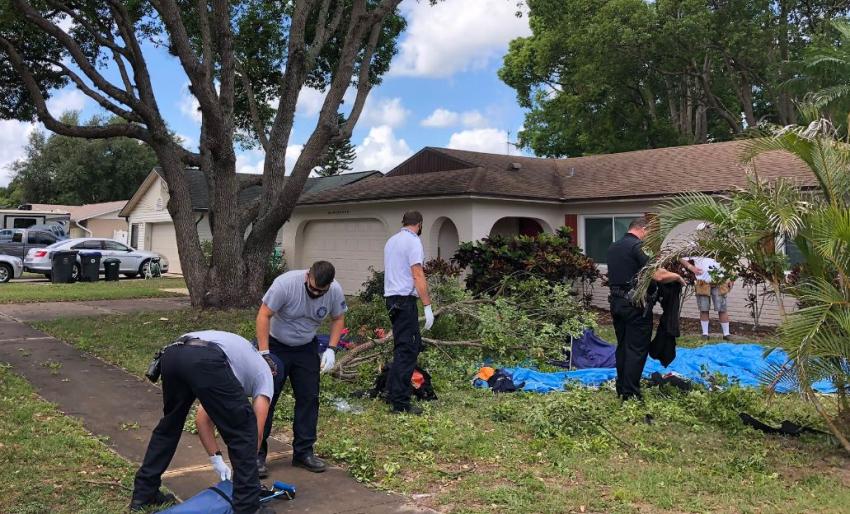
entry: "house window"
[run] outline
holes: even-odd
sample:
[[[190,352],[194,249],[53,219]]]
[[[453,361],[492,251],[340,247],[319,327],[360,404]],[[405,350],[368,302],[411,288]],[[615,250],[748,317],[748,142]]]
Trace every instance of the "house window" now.
[[[804,262],[805,258],[797,245],[791,240],[787,240],[784,245],[784,249],[791,267]]]
[[[586,217],[584,220],[584,246],[585,254],[592,259],[598,264],[607,264],[607,250],[612,243],[625,235],[631,222],[636,216],[606,216],[604,217]]]
[[[131,224],[130,246],[135,249],[138,249],[138,244],[139,224]]]

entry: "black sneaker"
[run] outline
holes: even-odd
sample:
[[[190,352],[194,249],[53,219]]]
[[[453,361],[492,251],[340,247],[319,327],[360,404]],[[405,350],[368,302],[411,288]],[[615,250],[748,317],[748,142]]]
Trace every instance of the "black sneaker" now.
[[[129,510],[132,512],[142,512],[153,507],[159,507],[169,503],[175,503],[178,499],[172,494],[165,494],[160,491],[157,491],[153,498],[146,501],[133,498],[129,506]]]
[[[413,405],[401,408],[395,407],[392,408],[392,413],[397,414],[403,414],[420,415],[424,412],[420,407]]]
[[[257,463],[258,473],[260,479],[264,479],[268,477],[268,470],[266,465],[266,461],[264,457],[259,457],[258,455],[257,459]]]
[[[702,340],[705,341],[709,341],[710,337],[709,335],[705,334],[702,335]]]
[[[292,465],[296,467],[300,467],[312,472],[317,473],[324,472],[327,468],[327,464],[321,459],[312,454],[308,454],[300,457],[293,456]]]
[[[731,335],[724,335],[723,338],[724,341],[731,341],[732,339]]]

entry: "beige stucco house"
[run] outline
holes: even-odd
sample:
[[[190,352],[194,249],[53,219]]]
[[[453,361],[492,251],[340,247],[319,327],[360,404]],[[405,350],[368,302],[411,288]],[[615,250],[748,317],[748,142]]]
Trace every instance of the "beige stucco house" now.
[[[56,210],[70,213],[70,223],[69,236],[73,238],[80,237],[96,237],[113,239],[128,243],[128,226],[126,220],[118,215],[126,203],[126,199],[120,201],[106,202],[76,206],[45,204],[32,204],[33,210]]]
[[[578,245],[605,270],[605,255],[608,245],[623,234],[632,218],[656,211],[660,202],[680,192],[695,191],[718,194],[746,184],[747,170],[740,162],[745,143],[730,142],[564,159],[547,159],[500,155],[427,147],[385,175],[352,176],[352,180],[320,187],[306,188],[289,222],[282,229],[279,239],[291,267],[306,267],[317,259],[331,260],[337,268],[337,276],[347,293],[355,293],[368,276],[368,267],[383,269],[383,243],[400,228],[401,215],[407,210],[417,209],[424,215],[423,241],[428,258],[451,258],[461,241],[477,240],[494,234],[511,235],[550,232],[565,224],[573,229]],[[162,243],[175,246],[173,226],[164,207],[168,195],[163,182],[153,173],[123,211],[142,247],[167,254],[171,263],[180,262],[169,255]],[[790,177],[806,184],[812,181],[804,164],[788,154],[773,153],[760,156],[752,168],[763,178]],[[736,286],[730,297],[733,320],[749,321],[744,289]],[[768,304],[760,320],[765,324],[779,321],[774,306]],[[599,283],[594,290],[595,304],[607,305],[607,291]],[[694,301],[685,307],[685,316],[697,317]],[[198,226],[202,237],[210,232],[201,219]],[[686,226],[673,237],[684,237]]]

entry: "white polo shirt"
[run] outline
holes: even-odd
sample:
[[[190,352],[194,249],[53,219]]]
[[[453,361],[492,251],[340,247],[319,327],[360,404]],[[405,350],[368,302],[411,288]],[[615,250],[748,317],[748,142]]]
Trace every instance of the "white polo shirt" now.
[[[402,228],[400,232],[390,238],[385,245],[384,254],[384,297],[400,295],[404,296],[411,295],[418,296],[414,283],[411,266],[424,263],[424,249],[419,237],[408,229]]]

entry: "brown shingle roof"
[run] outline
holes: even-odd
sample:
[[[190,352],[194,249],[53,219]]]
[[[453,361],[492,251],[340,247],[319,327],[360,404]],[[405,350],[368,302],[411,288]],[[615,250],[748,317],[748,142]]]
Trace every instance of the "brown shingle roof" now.
[[[549,159],[503,155],[439,148],[427,148],[419,154],[435,152],[469,164],[469,168],[440,171],[412,171],[416,163],[404,162],[404,174],[390,172],[382,178],[346,186],[330,191],[309,194],[302,197],[300,204],[337,203],[351,201],[440,196],[483,196],[533,199],[563,202],[623,198],[664,196],[690,191],[712,193],[726,191],[746,185],[746,166],[740,161],[747,145],[746,140],[561,159]],[[785,152],[771,152],[758,156],[753,169],[763,178],[789,177],[803,185],[814,185],[813,173],[797,158]]]
[[[112,212],[121,210],[127,202],[127,200],[107,202],[77,206],[46,204],[31,204],[34,210],[56,210],[69,213],[71,221],[81,221]]]

